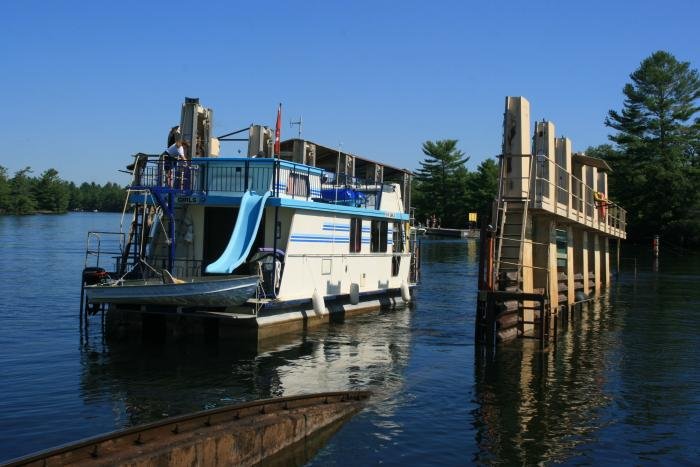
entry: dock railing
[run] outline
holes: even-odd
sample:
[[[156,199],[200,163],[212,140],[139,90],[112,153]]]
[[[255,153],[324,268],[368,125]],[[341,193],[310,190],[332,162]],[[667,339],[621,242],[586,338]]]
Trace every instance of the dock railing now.
[[[564,167],[551,160],[544,155],[536,156],[534,172],[531,181],[528,176],[516,177],[508,176],[507,179],[515,181],[520,180],[529,183],[530,201],[529,209],[538,209],[545,210],[574,221],[617,237],[626,238],[626,211],[621,206],[607,198],[597,200],[595,196],[597,192],[592,186],[575,176]],[[558,176],[553,181],[549,171],[549,163],[554,163],[554,173]]]

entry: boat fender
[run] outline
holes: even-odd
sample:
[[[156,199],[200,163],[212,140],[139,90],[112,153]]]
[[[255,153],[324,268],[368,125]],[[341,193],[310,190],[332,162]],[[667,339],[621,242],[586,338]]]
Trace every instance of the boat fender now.
[[[401,292],[401,296],[403,300],[403,301],[407,303],[411,301],[411,298],[410,289],[407,283],[403,281],[400,288]]]
[[[319,293],[317,289],[315,289],[312,298],[313,310],[317,316],[322,316],[325,311],[325,304],[323,296]]]
[[[351,283],[350,286],[350,302],[353,306],[358,304],[360,300],[359,289],[359,284],[355,283]]]

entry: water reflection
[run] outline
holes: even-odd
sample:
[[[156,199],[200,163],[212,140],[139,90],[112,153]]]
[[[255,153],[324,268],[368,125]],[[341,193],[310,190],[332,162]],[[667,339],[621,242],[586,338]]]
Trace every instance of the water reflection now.
[[[541,351],[536,340],[521,340],[501,348],[495,353],[477,349],[475,372],[476,397],[480,407],[474,411],[477,449],[474,461],[487,463],[498,462],[533,464],[545,461],[561,462],[570,458],[577,447],[594,439],[596,432],[604,422],[601,415],[611,402],[611,397],[606,391],[606,359],[612,349],[601,341],[601,336],[613,322],[612,317],[602,312],[610,309],[603,303],[597,303],[591,309],[575,315],[566,332],[560,335],[549,351]]]
[[[162,344],[134,343],[93,343],[82,352],[83,370],[81,381],[81,395],[86,404],[99,404],[108,398],[118,426],[127,426],[152,421],[165,417],[248,400],[306,393],[370,388],[375,394],[375,401],[401,390],[410,346],[410,309],[373,314],[303,332],[253,346],[231,342]]]

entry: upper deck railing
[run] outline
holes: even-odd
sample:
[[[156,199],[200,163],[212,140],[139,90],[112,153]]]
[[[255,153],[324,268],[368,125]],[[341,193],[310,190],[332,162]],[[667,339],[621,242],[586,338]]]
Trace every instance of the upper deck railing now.
[[[531,209],[542,209],[609,234],[616,237],[626,238],[626,211],[621,206],[607,198],[607,194],[594,188],[575,176],[564,167],[544,155],[538,155],[535,160],[534,171],[530,186]],[[554,168],[554,178],[550,174],[549,168],[552,164]]]
[[[369,182],[342,174],[336,174],[317,167],[313,167],[284,160],[265,158],[198,158],[191,161],[165,161],[158,156],[148,155],[140,155],[135,165],[131,188],[147,188],[165,190],[173,190],[187,194],[199,194],[238,197],[248,190],[260,193],[271,191],[273,197],[295,199],[371,209],[380,209],[382,194],[389,184]]]

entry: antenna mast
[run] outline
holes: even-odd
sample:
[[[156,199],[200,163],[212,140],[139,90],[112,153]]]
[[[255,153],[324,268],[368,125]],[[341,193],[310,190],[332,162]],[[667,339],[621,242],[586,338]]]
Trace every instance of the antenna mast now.
[[[298,138],[301,139],[303,127],[303,118],[300,116],[298,121],[295,122],[290,120],[289,125],[290,123],[290,127],[295,126],[293,125],[298,125]]]

